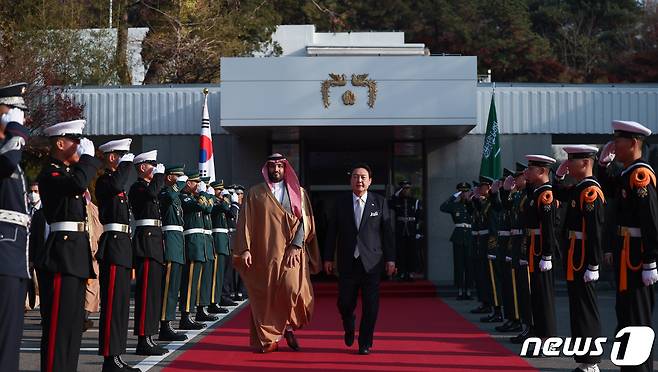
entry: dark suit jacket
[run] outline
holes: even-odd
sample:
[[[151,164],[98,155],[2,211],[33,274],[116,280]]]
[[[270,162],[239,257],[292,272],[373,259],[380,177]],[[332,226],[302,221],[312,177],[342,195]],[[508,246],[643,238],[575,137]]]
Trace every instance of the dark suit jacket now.
[[[390,211],[385,198],[372,192],[368,192],[360,227],[357,230],[354,214],[353,192],[350,192],[337,199],[333,214],[330,218],[326,235],[326,242],[324,256],[325,261],[334,261],[334,253],[337,253],[337,264],[339,272],[347,272],[352,269],[352,263],[354,256],[354,252],[358,241],[360,257],[367,273],[379,267],[381,262],[395,261],[394,239],[390,219]]]

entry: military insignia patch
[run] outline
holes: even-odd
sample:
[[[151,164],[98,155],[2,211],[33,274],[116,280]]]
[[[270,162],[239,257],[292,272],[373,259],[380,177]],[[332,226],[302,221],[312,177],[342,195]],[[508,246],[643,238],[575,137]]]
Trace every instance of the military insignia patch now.
[[[625,198],[627,197],[627,194],[625,189],[622,189],[621,192],[622,197]]]
[[[594,204],[592,203],[586,203],[585,205],[585,209],[588,213],[589,212],[593,211],[594,207]]]
[[[546,205],[545,206],[544,204],[543,209],[548,212],[549,211],[551,210],[551,205],[549,204]]]
[[[574,208],[576,207],[576,202],[577,201],[573,200],[571,202],[571,207]]]
[[[530,202],[530,206],[533,206],[534,204],[534,200],[531,200]]]
[[[647,187],[641,187],[637,189],[637,193],[639,197],[644,198],[648,195],[648,191]]]

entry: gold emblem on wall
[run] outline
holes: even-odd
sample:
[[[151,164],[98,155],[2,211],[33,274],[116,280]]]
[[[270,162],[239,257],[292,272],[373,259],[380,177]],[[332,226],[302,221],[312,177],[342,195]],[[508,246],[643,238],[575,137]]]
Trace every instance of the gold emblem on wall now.
[[[377,82],[368,78],[368,74],[352,74],[351,81],[352,86],[357,87],[368,87],[368,99],[367,103],[370,108],[374,108],[377,95]],[[322,98],[324,107],[327,108],[330,106],[330,87],[345,86],[347,83],[345,74],[335,74],[329,73],[330,78],[322,82],[321,87]],[[343,105],[354,105],[356,101],[356,96],[352,91],[348,90],[342,96]]]

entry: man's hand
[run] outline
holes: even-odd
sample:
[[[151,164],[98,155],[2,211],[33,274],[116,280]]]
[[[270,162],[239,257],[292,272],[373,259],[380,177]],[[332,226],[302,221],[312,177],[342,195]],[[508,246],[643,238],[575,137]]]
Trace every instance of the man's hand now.
[[[513,176],[507,176],[503,184],[503,187],[506,191],[510,191],[514,188],[515,184],[515,180]]]
[[[502,185],[502,182],[499,180],[495,180],[497,181],[494,181],[491,188],[491,192],[495,194],[497,194],[499,191]]]
[[[614,141],[609,141],[603,148],[599,157],[599,164],[603,166],[607,166],[609,164],[614,160],[615,156],[615,145]]]
[[[611,252],[606,252],[604,255],[603,260],[606,265],[611,266],[613,265],[613,256]]]
[[[295,246],[292,246],[287,249],[284,257],[284,261],[289,268],[295,268],[301,261],[301,249]]]
[[[566,160],[562,162],[556,171],[556,175],[558,179],[562,180],[565,176],[569,174],[568,161],[569,160]]]
[[[250,252],[251,251],[246,251],[240,256],[242,261],[242,262],[246,268],[249,268],[252,264],[252,258]]]
[[[390,262],[386,262],[385,270],[387,275],[390,276],[394,275],[396,271],[395,262],[389,261]]]
[[[334,270],[334,262],[332,261],[325,261],[324,264],[324,269],[326,274],[328,275],[332,275]]]

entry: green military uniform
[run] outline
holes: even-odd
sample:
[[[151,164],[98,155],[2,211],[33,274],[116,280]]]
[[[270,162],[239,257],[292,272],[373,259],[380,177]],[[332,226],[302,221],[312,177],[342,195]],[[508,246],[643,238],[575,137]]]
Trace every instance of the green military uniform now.
[[[210,313],[225,313],[228,311],[220,307],[222,290],[226,268],[230,254],[229,249],[229,229],[227,216],[231,216],[230,205],[230,201],[223,197],[216,197],[211,214],[212,222],[212,235],[214,246],[214,255],[215,257],[213,269],[213,276],[211,296],[211,306],[208,308]],[[221,191],[224,187],[223,181],[217,181],[210,184],[216,191]]]
[[[214,278],[214,268],[215,264],[214,245],[212,234],[212,219],[211,215],[215,200],[215,196],[207,192],[199,193],[199,201],[203,208],[202,212],[203,218],[203,224],[205,244],[205,254],[206,260],[203,265],[201,275],[201,281],[197,298],[197,312],[196,321],[210,321],[218,319],[206,313],[204,306],[210,306],[212,294],[212,286]],[[200,180],[206,182],[210,181],[210,177],[205,177]]]
[[[185,245],[186,267],[183,274],[180,303],[181,319],[181,329],[190,329],[183,324],[186,323],[192,323],[198,329],[198,323],[191,322],[189,318],[190,312],[194,307],[197,302],[203,265],[207,261],[206,250],[206,238],[204,232],[205,228],[203,214],[204,208],[207,208],[204,199],[201,195],[196,195],[185,189],[180,195],[184,216],[184,227]],[[198,172],[188,173],[188,182],[199,182],[200,178]]]
[[[454,284],[458,290],[458,300],[470,299],[470,292],[472,281],[472,270],[471,266],[472,246],[472,238],[471,225],[472,221],[470,212],[466,200],[457,194],[468,192],[471,186],[467,183],[461,183],[457,185],[458,193],[453,195],[440,206],[440,210],[451,215],[455,227],[450,238],[453,245],[453,256]]]
[[[163,301],[161,313],[161,323],[159,340],[184,340],[187,336],[175,334],[169,323],[176,318],[176,306],[178,302],[183,271],[185,264],[185,251],[183,229],[183,211],[180,196],[180,192],[185,183],[180,182],[174,185],[164,187],[159,194],[164,244],[165,264],[165,279],[163,287]],[[180,176],[184,175],[184,166],[168,166],[165,171],[166,176],[173,175]]]

